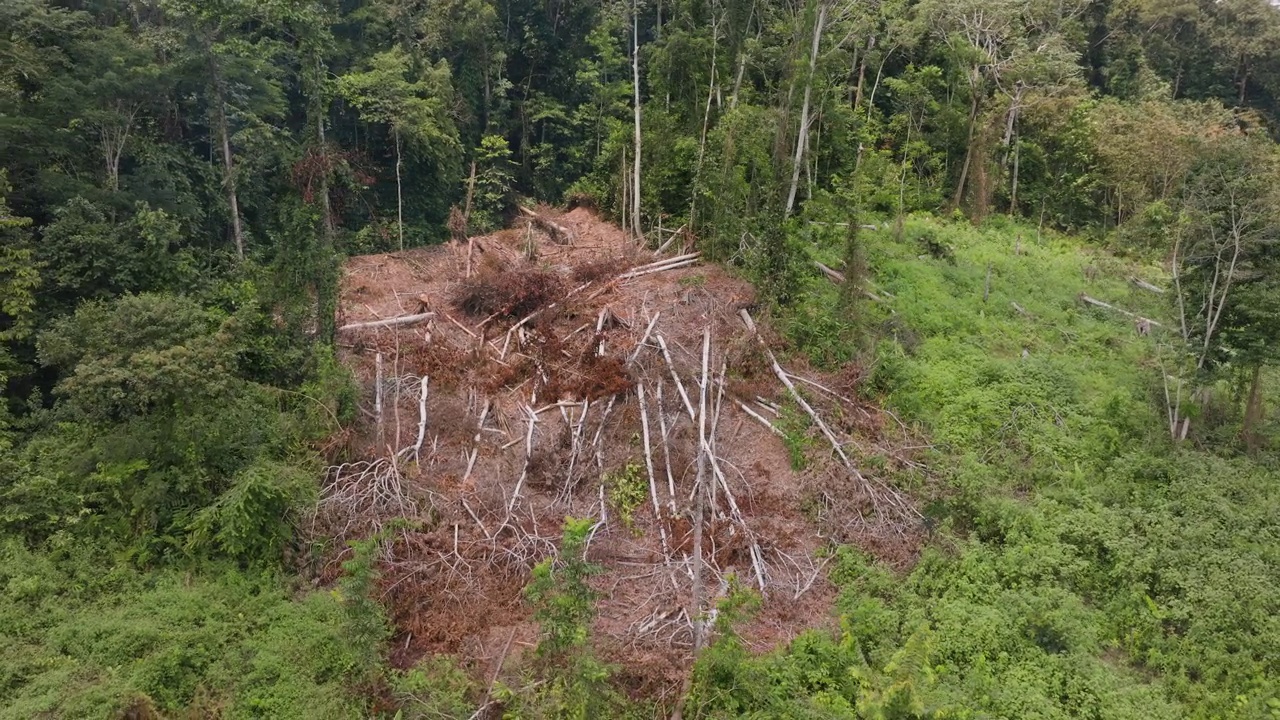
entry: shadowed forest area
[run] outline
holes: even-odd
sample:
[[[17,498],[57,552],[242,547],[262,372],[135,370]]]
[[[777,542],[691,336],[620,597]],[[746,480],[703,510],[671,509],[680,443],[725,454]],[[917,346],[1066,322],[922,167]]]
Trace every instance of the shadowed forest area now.
[[[856,718],[861,720],[1280,718],[1280,89],[1280,8],[1266,0],[85,0],[0,1],[0,677],[0,718]]]

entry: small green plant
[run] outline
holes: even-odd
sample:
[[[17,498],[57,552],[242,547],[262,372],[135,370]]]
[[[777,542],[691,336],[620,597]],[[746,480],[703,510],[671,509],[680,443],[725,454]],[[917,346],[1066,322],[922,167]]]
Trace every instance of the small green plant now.
[[[703,287],[706,282],[706,276],[701,274],[694,275],[683,277],[678,280],[678,284],[683,287]]]
[[[376,564],[387,529],[367,539],[351,542],[352,556],[342,564],[344,575],[339,581],[337,591],[345,609],[345,621],[342,628],[342,634],[350,646],[358,649],[357,656],[363,665],[359,670],[364,673],[375,673],[381,658],[381,648],[389,633],[384,610],[373,594],[378,578]]]
[[[599,572],[599,568],[585,560],[585,547],[592,525],[591,519],[566,518],[559,557],[545,559],[533,568],[531,581],[524,593],[535,608],[534,616],[542,629],[543,638],[538,647],[539,656],[552,656],[563,654],[586,643],[589,624],[594,611],[595,593],[586,582],[589,577]]]
[[[647,494],[647,480],[642,466],[636,462],[629,461],[624,466],[606,474],[603,479],[611,505],[628,529],[635,532],[634,521],[634,513],[645,501]]]
[[[783,442],[786,447],[792,468],[797,471],[805,469],[808,465],[807,453],[813,447],[813,440],[808,433],[811,426],[811,420],[805,415],[792,403],[785,403],[782,408],[781,416],[775,424],[783,434]]]

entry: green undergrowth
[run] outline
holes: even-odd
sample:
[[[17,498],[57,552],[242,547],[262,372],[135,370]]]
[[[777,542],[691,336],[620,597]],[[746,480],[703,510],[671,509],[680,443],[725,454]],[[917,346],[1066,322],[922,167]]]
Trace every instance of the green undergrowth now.
[[[757,659],[738,651],[730,635],[702,660],[697,690],[707,717],[940,718],[1280,718],[1280,475],[1273,458],[1236,458],[1232,447],[1169,443],[1157,402],[1160,388],[1153,337],[1139,334],[1130,316],[1081,303],[1081,293],[1145,317],[1165,318],[1164,298],[1132,286],[1130,275],[1162,285],[1159,268],[1114,258],[1068,239],[1000,221],[980,227],[921,217],[906,220],[900,236],[890,228],[861,234],[872,273],[865,286],[883,300],[842,307],[837,288],[816,271],[803,279],[803,310],[781,310],[778,319],[794,346],[819,363],[859,360],[871,366],[864,392],[881,400],[934,444],[927,461],[941,513],[934,541],[911,572],[896,576],[848,548],[840,548],[834,568],[842,632],[807,634],[780,651]],[[812,224],[798,231],[814,259],[839,268],[845,236]]]
[[[196,575],[175,571],[139,572],[120,564],[109,565],[84,548],[33,554],[12,540],[0,545],[0,638],[6,649],[0,656],[0,718],[111,718],[128,709],[165,714],[182,709],[193,717],[358,717],[364,705],[347,679],[363,660],[344,637],[344,604],[331,592],[292,593],[276,574],[209,568]]]

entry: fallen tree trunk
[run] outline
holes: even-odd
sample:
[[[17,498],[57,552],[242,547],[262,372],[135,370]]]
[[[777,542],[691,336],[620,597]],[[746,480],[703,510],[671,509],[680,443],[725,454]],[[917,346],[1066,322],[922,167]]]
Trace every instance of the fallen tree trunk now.
[[[1140,323],[1144,323],[1153,326],[1162,326],[1159,322],[1118,307],[1092,297],[1082,292],[1079,297],[1081,301],[1094,306],[1111,310],[1132,318]]]
[[[814,261],[815,266],[820,270],[834,283],[841,284],[845,282],[846,276],[842,273],[818,261]],[[862,294],[869,299],[879,303],[884,302],[882,298],[869,290],[863,289]]]
[[[696,263],[700,257],[700,253],[697,252],[670,258],[636,267],[618,276],[618,280],[627,280],[653,273],[685,267]]]
[[[573,232],[568,228],[528,208],[521,206],[520,211],[531,219],[532,223],[547,234],[555,243],[563,245],[572,244],[575,238]]]
[[[821,226],[842,227],[848,227],[849,223],[846,222],[842,223],[835,223],[815,221],[809,221],[809,224]],[[875,231],[880,229],[877,225],[871,224],[862,224],[857,227],[863,229]]]
[[[422,313],[373,321],[353,323],[342,326],[338,328],[338,332],[361,329],[408,326],[419,323],[434,317],[434,312]]]
[[[839,283],[845,282],[845,275],[818,261],[814,261],[815,266],[825,274],[830,279],[834,282]]]
[[[1129,279],[1132,284],[1142,289],[1159,294],[1164,294],[1164,289],[1143,280],[1135,276],[1131,276]]]

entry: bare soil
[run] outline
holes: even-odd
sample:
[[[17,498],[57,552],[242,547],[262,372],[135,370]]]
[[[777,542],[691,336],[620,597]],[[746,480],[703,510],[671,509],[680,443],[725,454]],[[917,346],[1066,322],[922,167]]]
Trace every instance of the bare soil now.
[[[702,557],[708,611],[734,576],[763,595],[761,610],[740,631],[751,647],[762,652],[784,644],[806,629],[831,625],[834,590],[826,578],[825,548],[849,542],[901,568],[911,564],[922,540],[919,517],[909,499],[865,469],[854,473],[836,458],[827,436],[810,426],[809,468],[796,471],[780,432],[782,414],[807,419],[771,367],[784,349],[757,308],[754,287],[717,264],[696,264],[624,279],[626,271],[661,259],[583,207],[564,214],[542,207],[538,212],[571,231],[572,244],[558,245],[534,225],[523,225],[462,243],[350,259],[342,272],[339,325],[430,312],[430,321],[415,326],[342,331],[339,353],[361,383],[362,425],[340,443],[311,530],[316,537],[343,540],[366,536],[400,516],[409,524],[393,531],[380,562],[382,598],[396,627],[393,662],[406,667],[428,652],[454,654],[487,679],[501,658],[508,669],[537,642],[537,628],[522,592],[534,564],[555,554],[566,515],[597,520],[587,556],[604,570],[593,582],[600,595],[593,636],[603,657],[621,666],[620,679],[630,692],[649,697],[669,696],[688,668],[692,647],[693,492],[697,468],[703,329],[711,335],[706,394],[708,443],[716,461],[707,473],[708,500]],[[798,389],[833,432],[855,467],[869,453],[883,458],[881,476],[913,465],[906,432],[875,407],[857,400],[858,369],[824,376],[797,360],[783,360]],[[632,507],[620,506],[620,482],[639,483],[645,499]],[[755,315],[763,343],[746,331],[741,310]],[[321,581],[338,573],[341,553],[326,559]],[[691,248],[687,238],[677,238],[665,258]]]

